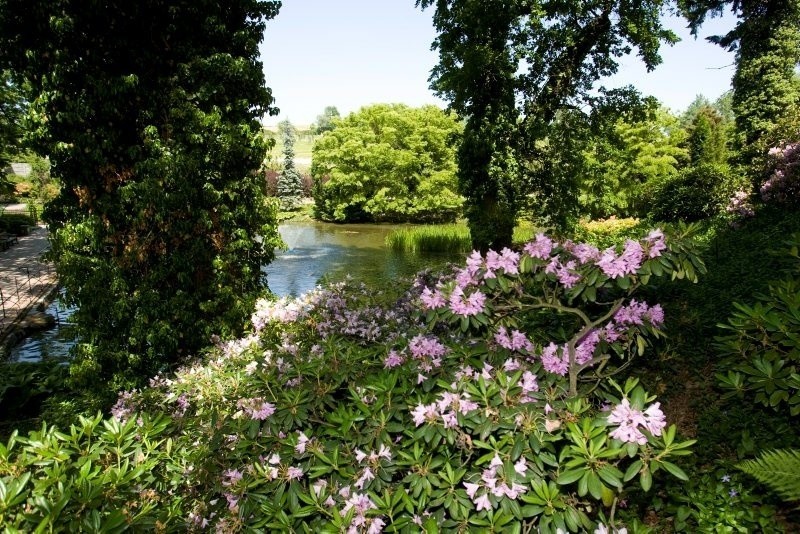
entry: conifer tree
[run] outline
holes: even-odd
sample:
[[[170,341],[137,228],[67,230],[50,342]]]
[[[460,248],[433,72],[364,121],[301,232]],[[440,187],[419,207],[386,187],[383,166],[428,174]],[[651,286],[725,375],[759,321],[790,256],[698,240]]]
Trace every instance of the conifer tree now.
[[[284,164],[283,169],[278,178],[277,187],[277,194],[281,202],[282,209],[287,210],[291,210],[296,209],[303,196],[302,179],[294,164],[294,155],[295,131],[288,119],[283,121],[279,125],[279,130],[281,134],[283,143]]]

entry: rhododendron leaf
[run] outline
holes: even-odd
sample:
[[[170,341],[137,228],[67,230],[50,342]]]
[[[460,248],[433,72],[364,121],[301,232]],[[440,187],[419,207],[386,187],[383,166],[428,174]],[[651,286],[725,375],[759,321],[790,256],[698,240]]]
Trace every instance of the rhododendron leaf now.
[[[633,479],[640,472],[642,468],[642,464],[641,460],[636,460],[627,469],[623,478],[623,481],[627,482]]]
[[[661,460],[660,463],[661,467],[663,468],[674,476],[681,480],[688,481],[688,476],[681,468],[674,464],[670,462],[665,460]]]
[[[623,473],[618,469],[614,467],[609,465],[605,465],[600,468],[597,473],[603,481],[612,486],[619,488],[623,488]]]
[[[587,485],[589,492],[595,499],[600,500],[602,496],[603,485],[597,473],[592,471],[588,471],[586,475]]]
[[[566,471],[562,473],[558,476],[557,483],[561,485],[571,484],[582,477],[586,474],[586,470],[582,468],[583,469],[575,469]],[[586,493],[584,492],[582,495]]]
[[[640,484],[642,488],[645,492],[649,491],[652,486],[652,475],[650,469],[646,469],[640,473]]]

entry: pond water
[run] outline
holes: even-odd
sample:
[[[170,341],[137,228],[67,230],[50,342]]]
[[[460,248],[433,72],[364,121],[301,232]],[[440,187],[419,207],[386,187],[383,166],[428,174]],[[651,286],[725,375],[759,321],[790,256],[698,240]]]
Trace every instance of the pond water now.
[[[45,357],[63,359],[67,357],[70,349],[74,343],[74,338],[71,333],[71,326],[70,317],[74,309],[67,307],[61,302],[60,298],[55,298],[46,308],[44,312],[56,318],[56,326],[48,330],[34,333],[12,348],[9,352],[9,361],[33,362],[38,361]]]
[[[323,280],[340,281],[349,276],[372,287],[398,283],[425,268],[439,268],[449,262],[459,260],[462,255],[444,254],[419,254],[399,253],[387,249],[384,243],[386,236],[398,226],[391,225],[349,224],[333,224],[308,221],[287,223],[279,226],[279,230],[288,250],[276,252],[276,260],[265,268],[270,290],[278,296],[299,295],[312,289]]]
[[[423,268],[440,268],[449,262],[463,259],[461,254],[417,254],[399,253],[388,250],[384,244],[385,237],[398,226],[390,225],[341,225],[309,221],[284,223],[279,226],[279,231],[287,247],[285,251],[277,251],[275,260],[264,268],[270,290],[278,296],[296,296],[313,289],[323,281],[340,281],[350,277],[374,287],[403,283]],[[72,311],[55,299],[45,312],[57,317],[58,325],[52,329],[34,334],[12,349],[9,356],[12,361],[35,361],[46,355],[53,357],[65,357],[74,341],[70,335],[69,318]]]

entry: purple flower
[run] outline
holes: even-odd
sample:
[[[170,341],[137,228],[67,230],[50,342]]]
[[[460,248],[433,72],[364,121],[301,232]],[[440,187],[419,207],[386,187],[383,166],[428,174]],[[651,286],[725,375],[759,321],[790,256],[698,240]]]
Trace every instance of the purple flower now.
[[[548,259],[554,247],[554,242],[542,233],[536,235],[535,240],[526,244],[523,249],[531,258]]]
[[[462,316],[473,316],[483,312],[486,296],[479,291],[475,291],[467,297],[464,293],[461,287],[455,287],[452,292],[449,299],[449,308],[454,314]]]
[[[444,296],[438,288],[432,291],[426,287],[421,294],[420,299],[424,309],[431,310],[444,307],[446,303]]]
[[[384,360],[384,368],[392,368],[397,367],[401,365],[406,361],[403,355],[392,349],[388,354]]]

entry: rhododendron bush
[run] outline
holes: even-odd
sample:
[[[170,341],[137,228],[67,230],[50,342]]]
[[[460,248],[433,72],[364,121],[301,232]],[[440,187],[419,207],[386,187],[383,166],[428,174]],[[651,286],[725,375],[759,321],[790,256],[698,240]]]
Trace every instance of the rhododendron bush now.
[[[690,441],[678,442],[656,399],[624,371],[634,357],[647,355],[649,340],[660,336],[664,317],[660,306],[635,294],[654,277],[693,278],[704,269],[686,235],[668,237],[658,230],[606,250],[540,235],[522,249],[472,253],[463,266],[441,276],[421,273],[407,293],[388,304],[363,287],[341,284],[319,289],[298,298],[259,302],[252,319],[254,331],[248,338],[218,343],[205,359],[169,375],[155,377],[146,390],[123,393],[108,420],[83,420],[66,434],[46,428],[28,438],[15,437],[0,453],[0,522],[25,530],[47,522],[72,528],[137,526],[173,530],[358,532],[405,531],[612,531],[623,528],[619,507],[627,493],[650,490],[654,475],[686,476],[674,460],[689,452]]]

